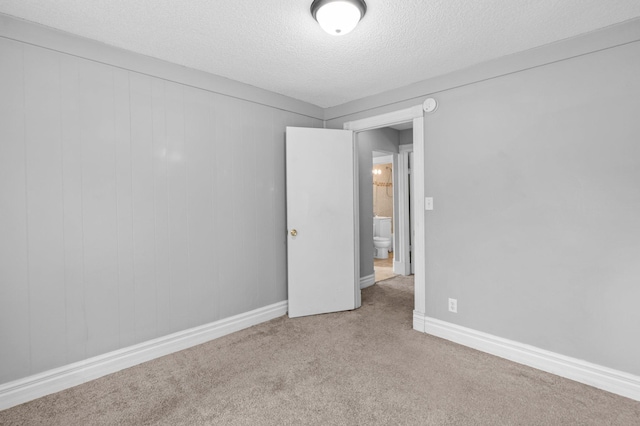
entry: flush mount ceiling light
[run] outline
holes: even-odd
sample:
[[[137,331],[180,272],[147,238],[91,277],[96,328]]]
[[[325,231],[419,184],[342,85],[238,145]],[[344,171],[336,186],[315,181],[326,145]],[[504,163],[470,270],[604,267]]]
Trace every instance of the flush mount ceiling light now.
[[[332,35],[344,35],[352,31],[365,14],[366,10],[366,3],[362,0],[314,0],[311,6],[311,13],[314,18],[325,31]]]

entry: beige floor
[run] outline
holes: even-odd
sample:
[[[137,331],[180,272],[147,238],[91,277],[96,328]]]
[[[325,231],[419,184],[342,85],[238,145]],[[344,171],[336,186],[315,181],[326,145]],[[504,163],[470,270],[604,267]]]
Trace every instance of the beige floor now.
[[[374,258],[375,283],[398,275],[393,272],[393,257],[394,253],[392,251],[387,259],[378,259]]]

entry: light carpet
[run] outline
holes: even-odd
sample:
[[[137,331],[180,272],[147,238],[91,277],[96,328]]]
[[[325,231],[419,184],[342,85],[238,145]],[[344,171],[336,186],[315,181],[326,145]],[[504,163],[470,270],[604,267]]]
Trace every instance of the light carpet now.
[[[412,330],[413,282],[412,277],[395,277],[363,290],[363,307],[354,311],[293,319],[281,317],[193,348],[154,360],[61,392],[0,412],[0,425],[87,425],[100,424],[143,425],[147,424],[192,425],[216,424],[227,425],[635,425],[640,424],[640,403]]]

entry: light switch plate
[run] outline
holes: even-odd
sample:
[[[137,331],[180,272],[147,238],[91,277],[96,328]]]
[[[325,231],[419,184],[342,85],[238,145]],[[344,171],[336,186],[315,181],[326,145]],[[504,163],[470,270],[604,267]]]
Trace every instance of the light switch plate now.
[[[426,197],[425,200],[425,210],[429,211],[433,210],[433,197]]]

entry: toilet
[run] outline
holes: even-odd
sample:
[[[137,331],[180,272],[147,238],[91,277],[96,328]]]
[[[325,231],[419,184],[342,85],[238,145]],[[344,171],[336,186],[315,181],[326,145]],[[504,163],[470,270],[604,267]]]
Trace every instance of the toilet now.
[[[375,252],[374,253],[374,257],[378,259],[387,259],[390,250],[392,246],[391,219],[390,217],[385,217],[375,216],[373,222],[374,226],[373,233],[374,237],[373,239]]]
[[[375,250],[374,257],[378,259],[388,259],[389,249],[391,245],[391,239],[382,237],[374,237],[374,244]]]

